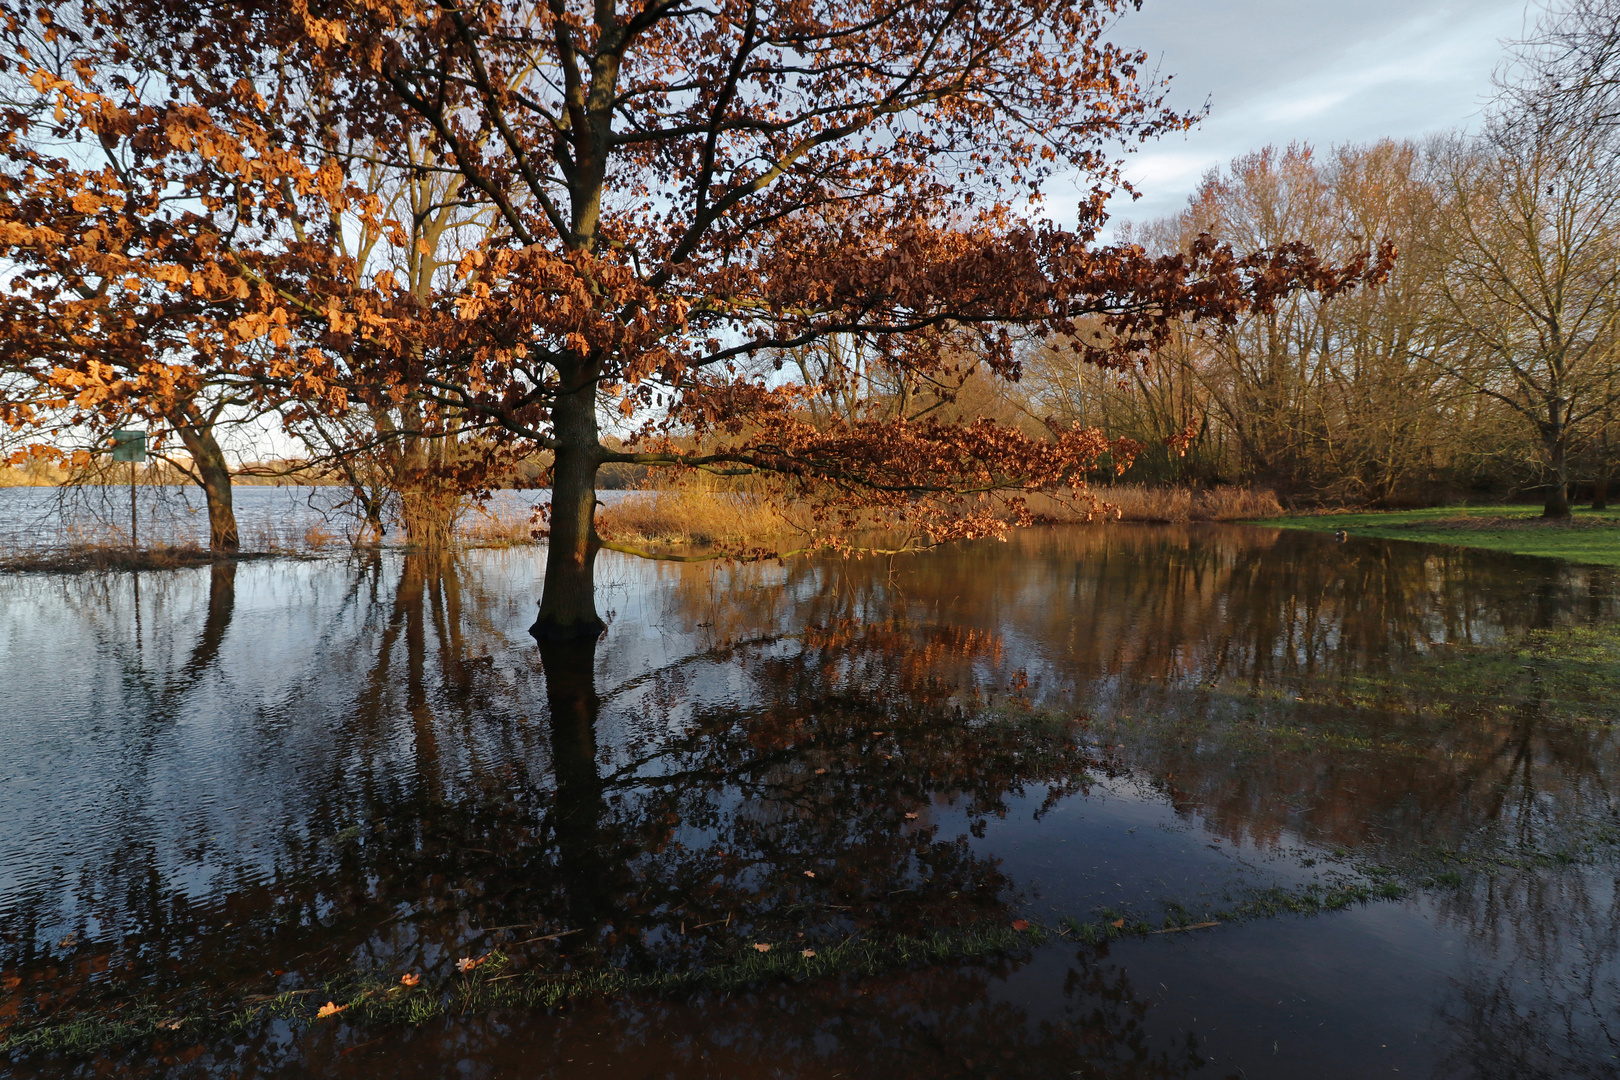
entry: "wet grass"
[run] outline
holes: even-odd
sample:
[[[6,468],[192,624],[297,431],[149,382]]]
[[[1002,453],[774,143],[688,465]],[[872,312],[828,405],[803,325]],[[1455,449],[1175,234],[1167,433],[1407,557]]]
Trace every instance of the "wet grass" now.
[[[240,551],[229,554],[211,551],[196,545],[160,546],[133,550],[127,544],[95,543],[56,549],[0,552],[0,573],[77,573],[107,571],[158,571],[200,567],[222,562],[241,562],[274,558],[309,558],[307,554],[294,554],[282,551]]]
[[[1386,722],[1370,727],[1356,716],[1358,710],[1374,710],[1383,718],[1398,716],[1435,720],[1506,721],[1529,715],[1543,722],[1585,725],[1620,724],[1620,623],[1597,622],[1583,625],[1526,631],[1515,643],[1493,646],[1438,642],[1391,673],[1359,673],[1340,679],[1245,690],[1252,699],[1351,710],[1338,720],[1318,714],[1311,726],[1271,723],[1248,734],[1256,749],[1279,750],[1319,747],[1338,750],[1425,755],[1434,749],[1427,731],[1391,730]]]
[[[1567,522],[1542,520],[1540,506],[1489,506],[1485,507],[1448,507],[1401,511],[1300,515],[1250,522],[1257,525],[1331,533],[1345,531],[1352,537],[1414,541],[1493,550],[1514,554],[1546,557],[1591,564],[1620,565],[1620,509],[1600,511],[1578,508]]]
[[[0,572],[71,573],[89,571],[161,570],[203,566],[222,558],[229,558],[194,545],[133,549],[126,544],[94,543],[49,550],[23,551],[0,555]]]
[[[1084,917],[1062,916],[1045,925],[1029,921],[986,921],[919,934],[854,934],[831,944],[797,937],[786,941],[714,940],[720,957],[705,966],[634,971],[604,963],[558,971],[514,970],[514,959],[498,948],[486,954],[473,972],[415,986],[402,985],[398,973],[362,973],[311,988],[248,999],[210,1012],[179,1014],[152,1003],[130,1003],[115,1016],[87,1015],[0,1030],[0,1053],[17,1060],[45,1055],[79,1059],[149,1045],[158,1051],[219,1036],[241,1036],[278,1021],[298,1027],[327,1024],[367,1027],[416,1026],[446,1017],[511,1008],[550,1009],[585,1000],[734,994],[766,985],[839,978],[861,979],[919,967],[982,962],[1023,954],[1046,943],[1095,947],[1127,939],[1147,940],[1162,935],[1216,931],[1220,926],[1290,916],[1316,917],[1370,904],[1404,899],[1420,891],[1462,890],[1483,876],[1564,867],[1611,855],[1620,844],[1620,829],[1573,850],[1489,854],[1436,850],[1397,867],[1361,863],[1343,849],[1332,854],[1346,861],[1326,882],[1257,888],[1223,898],[1220,905],[1188,907],[1172,900],[1160,900],[1161,913],[1152,916],[1129,908],[1100,907]]]
[[[149,1003],[121,1010],[119,1016],[85,1015],[0,1031],[0,1052],[16,1058],[53,1054],[80,1058],[153,1041],[190,1041],[221,1033],[240,1034],[273,1020],[313,1024],[418,1025],[441,1017],[515,1007],[552,1008],[580,999],[691,996],[702,993],[729,993],[772,982],[798,982],[835,977],[866,977],[914,966],[979,962],[1041,945],[1048,937],[1041,927],[1017,928],[1002,922],[982,922],[920,934],[853,935],[832,944],[807,944],[802,938],[782,943],[731,941],[720,959],[702,967],[639,971],[604,964],[562,971],[512,971],[513,959],[498,949],[486,954],[474,972],[432,985],[404,986],[396,973],[371,973],[314,988],[265,996],[209,1013],[178,1015]]]

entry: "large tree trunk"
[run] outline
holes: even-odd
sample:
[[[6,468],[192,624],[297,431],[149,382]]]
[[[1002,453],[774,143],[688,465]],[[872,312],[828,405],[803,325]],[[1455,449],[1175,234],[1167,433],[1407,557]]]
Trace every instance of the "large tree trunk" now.
[[[553,411],[553,428],[556,441],[549,538],[545,579],[538,617],[530,631],[538,640],[547,641],[583,638],[594,639],[606,629],[594,604],[594,562],[599,544],[594,528],[596,476],[603,452],[598,434],[595,410],[594,380],[586,380],[582,389],[560,396]]]
[[[1569,498],[1569,474],[1567,452],[1567,431],[1563,422],[1563,401],[1555,397],[1549,404],[1549,419],[1540,427],[1548,456],[1552,482],[1549,488],[1542,517],[1550,519],[1568,519],[1571,514]]]
[[[233,508],[231,474],[223,452],[214,436],[211,424],[191,421],[189,417],[175,420],[175,428],[193,461],[194,470],[204,494],[209,516],[210,550],[217,552],[235,552],[239,547],[239,535]]]

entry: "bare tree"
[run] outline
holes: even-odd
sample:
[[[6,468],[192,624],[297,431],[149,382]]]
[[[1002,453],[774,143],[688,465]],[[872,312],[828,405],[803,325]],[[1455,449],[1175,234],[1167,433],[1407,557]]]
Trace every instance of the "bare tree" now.
[[[1548,479],[1545,517],[1568,517],[1571,455],[1581,428],[1615,406],[1616,332],[1620,308],[1620,179],[1611,143],[1604,132],[1589,125],[1569,124],[1552,115],[1514,108],[1494,116],[1486,135],[1477,142],[1454,141],[1446,151],[1443,176],[1445,206],[1435,238],[1448,269],[1436,282],[1439,315],[1447,330],[1446,341],[1428,358],[1461,384],[1506,406],[1534,428]]]

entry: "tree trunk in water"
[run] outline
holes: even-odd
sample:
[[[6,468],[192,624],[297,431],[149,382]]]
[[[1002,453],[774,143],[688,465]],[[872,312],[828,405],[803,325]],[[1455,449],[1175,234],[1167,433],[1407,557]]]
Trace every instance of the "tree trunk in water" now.
[[[235,552],[239,547],[239,535],[233,508],[231,474],[226,460],[209,424],[176,421],[175,428],[192,459],[195,470],[204,494],[209,516],[210,550],[217,552]]]
[[[594,605],[594,560],[600,544],[594,530],[595,482],[603,451],[599,441],[595,411],[594,381],[588,381],[584,389],[559,397],[552,416],[556,443],[546,573],[538,617],[530,632],[542,642],[598,637],[606,628]]]
[[[413,475],[407,474],[401,487],[401,519],[404,526],[407,544],[434,552],[447,550],[452,542],[455,515],[454,496],[440,478],[430,473],[418,473]]]

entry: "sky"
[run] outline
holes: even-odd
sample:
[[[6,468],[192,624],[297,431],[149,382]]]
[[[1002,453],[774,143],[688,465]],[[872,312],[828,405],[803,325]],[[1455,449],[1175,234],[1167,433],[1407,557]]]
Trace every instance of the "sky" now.
[[[1226,165],[1234,157],[1267,145],[1302,141],[1321,148],[1388,137],[1400,138],[1474,126],[1491,91],[1491,74],[1504,56],[1503,40],[1519,37],[1527,27],[1526,0],[1144,0],[1141,10],[1120,17],[1110,36],[1116,44],[1144,49],[1163,74],[1172,75],[1170,104],[1188,112],[1210,102],[1208,118],[1190,133],[1165,137],[1143,146],[1127,158],[1126,175],[1144,196],[1133,204],[1121,197],[1109,205],[1113,219],[1143,221],[1178,212],[1207,170]],[[1055,199],[1047,205],[1061,218]]]

